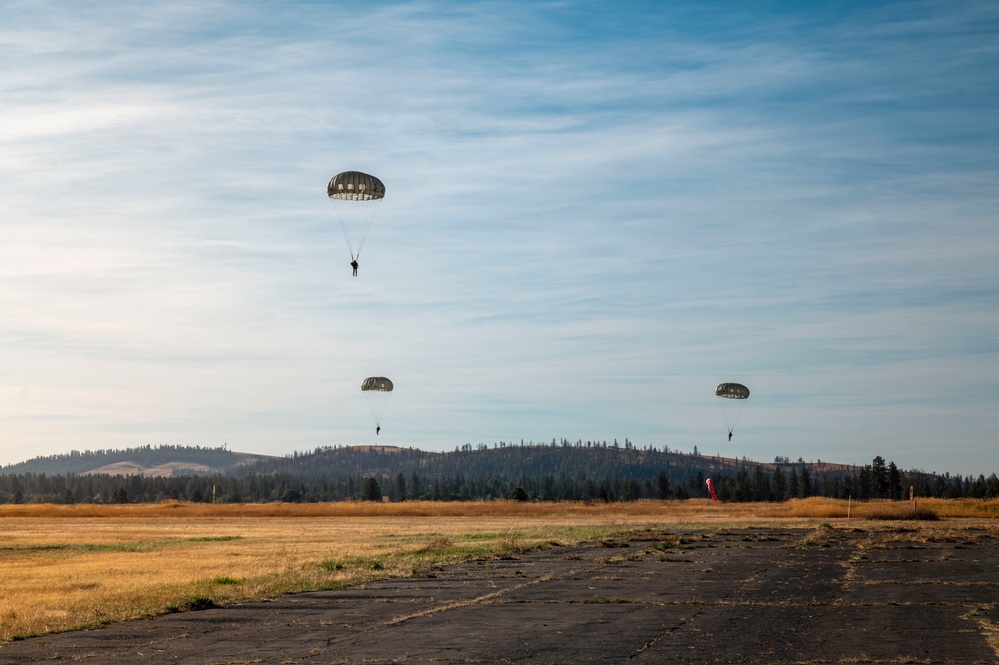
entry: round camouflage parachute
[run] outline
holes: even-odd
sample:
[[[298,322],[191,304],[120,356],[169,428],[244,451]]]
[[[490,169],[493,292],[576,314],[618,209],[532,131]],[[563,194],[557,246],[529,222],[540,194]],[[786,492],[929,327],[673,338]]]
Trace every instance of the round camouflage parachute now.
[[[749,397],[750,393],[749,389],[744,385],[737,383],[722,383],[717,387],[715,392],[716,396],[729,399],[746,399]]]
[[[376,391],[389,392],[393,390],[394,386],[391,380],[385,377],[369,377],[362,382],[361,389],[363,391]]]
[[[385,187],[381,180],[374,176],[357,171],[347,171],[335,175],[328,183],[327,192],[330,199],[350,201],[367,201],[384,198],[385,194]]]

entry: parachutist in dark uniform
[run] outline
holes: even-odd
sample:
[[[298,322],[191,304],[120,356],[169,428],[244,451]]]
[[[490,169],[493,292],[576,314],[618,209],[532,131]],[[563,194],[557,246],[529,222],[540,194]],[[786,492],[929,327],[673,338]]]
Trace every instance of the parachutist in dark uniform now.
[[[353,276],[357,276],[357,272],[359,265],[356,259],[353,259],[350,264],[353,270]]]
[[[380,431],[380,425],[376,425],[376,436],[379,435]]]
[[[732,434],[731,430],[728,434],[728,439],[730,442],[732,438]]]

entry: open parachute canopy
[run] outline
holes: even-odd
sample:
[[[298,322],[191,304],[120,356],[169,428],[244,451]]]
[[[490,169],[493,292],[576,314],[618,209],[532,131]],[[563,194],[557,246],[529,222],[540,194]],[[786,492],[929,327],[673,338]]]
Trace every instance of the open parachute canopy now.
[[[717,387],[715,392],[716,396],[729,399],[738,399],[743,400],[748,398],[750,394],[749,389],[744,385],[737,383],[722,383]]]
[[[357,171],[346,171],[333,176],[327,185],[327,192],[330,199],[350,201],[367,201],[384,198],[385,194],[385,186],[377,177]]]
[[[369,377],[364,380],[361,385],[361,391],[374,391],[389,392],[393,390],[394,386],[391,380],[385,377]]]
[[[361,389],[367,401],[376,426],[380,428],[380,422],[384,414],[390,396],[394,388],[393,382],[389,379],[385,377],[370,377],[363,380],[361,385]]]
[[[730,440],[735,426],[744,405],[750,394],[749,390],[746,386],[739,383],[723,383],[717,386],[715,393],[717,397],[727,426]]]
[[[327,194],[334,206],[335,212],[351,253],[352,259],[357,259],[365,241],[378,208],[385,195],[385,187],[381,180],[374,176],[358,171],[346,171],[333,176],[327,184]]]

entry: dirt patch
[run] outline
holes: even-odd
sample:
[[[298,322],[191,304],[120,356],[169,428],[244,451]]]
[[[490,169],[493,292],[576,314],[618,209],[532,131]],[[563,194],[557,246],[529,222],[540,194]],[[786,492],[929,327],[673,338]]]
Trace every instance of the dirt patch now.
[[[676,531],[651,536],[647,533],[586,546],[542,551],[510,558],[475,561],[434,571],[432,577],[387,580],[334,591],[295,594],[270,601],[213,608],[20,641],[0,646],[0,663],[114,663],[159,662],[211,664],[258,663],[617,663],[998,663],[999,554],[993,534],[973,533],[931,543],[916,532],[824,528],[820,530],[762,528]]]

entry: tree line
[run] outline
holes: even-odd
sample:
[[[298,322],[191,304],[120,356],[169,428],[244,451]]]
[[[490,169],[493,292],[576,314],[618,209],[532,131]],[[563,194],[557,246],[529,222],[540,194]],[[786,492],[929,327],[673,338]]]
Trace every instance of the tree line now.
[[[507,499],[531,501],[591,501],[680,500],[707,496],[705,480],[712,478],[720,501],[779,501],[816,496],[858,500],[907,498],[910,486],[919,497],[999,498],[999,480],[994,473],[987,478],[902,470],[879,455],[863,467],[831,465],[777,457],[771,464],[677,452],[653,447],[639,448],[626,442],[568,442],[505,444],[491,447],[466,445],[446,453],[400,448],[329,447],[267,460],[209,475],[184,473],[169,477],[35,472],[0,473],[0,503],[151,502],[172,499],[200,502],[337,501],[357,500],[392,501],[423,500],[456,501]],[[181,449],[168,450],[176,462]],[[216,449],[222,459],[228,451]]]
[[[140,466],[150,468],[182,459],[186,463],[222,469],[236,465],[243,461],[242,457],[224,447],[211,447],[164,445],[154,447],[149,445],[126,449],[105,449],[94,451],[74,451],[64,454],[38,457],[27,461],[0,467],[0,474],[11,475],[30,473],[43,473],[47,475],[64,475],[85,473],[93,469],[123,461],[133,462]]]

